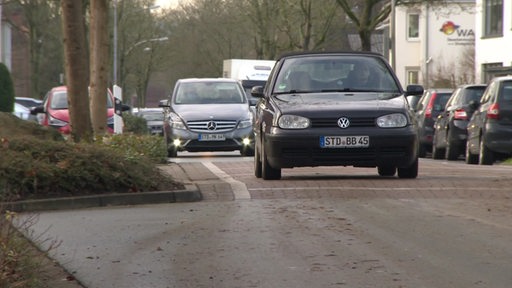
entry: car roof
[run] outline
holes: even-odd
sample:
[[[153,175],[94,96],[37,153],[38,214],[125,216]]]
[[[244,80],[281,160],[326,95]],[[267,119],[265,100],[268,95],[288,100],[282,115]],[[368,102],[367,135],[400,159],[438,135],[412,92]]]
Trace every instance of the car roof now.
[[[461,88],[465,88],[480,87],[484,88],[487,87],[487,84],[464,84],[457,87]]]
[[[179,79],[178,82],[183,83],[206,82],[231,82],[238,83],[238,81],[234,79],[230,78],[182,78],[184,79]]]
[[[294,57],[301,56],[314,56],[335,55],[345,55],[350,56],[348,55],[355,56],[353,55],[366,56],[379,57],[383,57],[383,55],[375,52],[365,51],[301,51],[299,52],[289,52],[285,53],[278,57],[278,60],[282,58]]]
[[[490,80],[493,81],[503,81],[512,80],[512,75],[509,75],[505,76],[498,76]]]

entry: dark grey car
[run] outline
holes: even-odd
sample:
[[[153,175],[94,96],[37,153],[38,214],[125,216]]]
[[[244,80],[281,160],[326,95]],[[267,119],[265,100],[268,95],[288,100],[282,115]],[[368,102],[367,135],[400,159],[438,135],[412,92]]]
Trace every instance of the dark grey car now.
[[[437,159],[445,158],[448,160],[456,160],[460,155],[464,153],[466,147],[467,133],[467,125],[474,111],[471,103],[479,102],[481,97],[487,86],[483,84],[470,84],[458,86],[446,104],[445,109],[438,116],[434,125],[434,134],[432,146],[432,158]]]
[[[163,131],[169,157],[176,157],[178,151],[188,151],[192,152],[207,151],[232,151],[239,150],[242,155],[253,156],[253,149],[252,114],[250,110],[248,100],[240,83],[234,79],[216,78],[192,78],[178,80],[172,93],[168,99],[160,101],[160,107],[164,107],[164,116]]]
[[[510,157],[512,154],[512,76],[494,78],[490,83],[484,93],[479,103],[475,107],[476,109],[468,124],[468,138],[466,148],[466,163],[473,164],[492,165],[495,160],[504,157]]]
[[[389,65],[382,56],[372,53],[342,53],[312,52],[285,55],[278,60],[265,87],[254,87],[252,95],[262,98],[256,108],[256,115],[254,124],[255,140],[254,176],[266,179],[281,179],[281,168],[312,166],[336,166],[377,167],[379,176],[393,176],[398,172],[399,178],[416,178],[418,173],[418,135],[413,115],[404,96],[406,95]],[[408,94],[423,94],[423,87],[416,85],[408,87]]]
[[[415,108],[415,113],[418,126],[419,142],[419,157],[425,157],[427,153],[432,151],[432,147],[434,130],[434,124],[439,114],[443,111],[448,100],[452,94],[453,89],[443,88],[438,89],[429,89],[425,90],[423,95],[420,99]]]

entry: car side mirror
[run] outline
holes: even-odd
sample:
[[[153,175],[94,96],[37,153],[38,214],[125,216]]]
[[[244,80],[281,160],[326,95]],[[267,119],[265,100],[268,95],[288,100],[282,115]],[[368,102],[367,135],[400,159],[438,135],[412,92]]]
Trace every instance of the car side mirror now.
[[[33,107],[30,109],[30,114],[32,115],[36,115],[40,113],[44,113],[45,112],[44,105],[41,105]]]
[[[256,86],[252,87],[251,91],[251,95],[254,97],[261,98],[263,97],[263,88],[264,90],[263,86]]]
[[[412,85],[408,85],[406,89],[406,96],[413,95],[421,95],[424,93],[424,89],[422,85],[418,85],[414,84]]]
[[[159,103],[158,107],[166,108],[170,107],[169,100],[167,99],[162,99],[164,100],[160,100]]]

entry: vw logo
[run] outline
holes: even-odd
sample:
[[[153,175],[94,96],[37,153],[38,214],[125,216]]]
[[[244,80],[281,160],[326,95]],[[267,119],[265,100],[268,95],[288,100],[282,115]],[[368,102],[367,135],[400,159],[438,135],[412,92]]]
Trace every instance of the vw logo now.
[[[207,123],[207,129],[211,131],[212,131],[216,130],[217,126],[217,124],[213,121],[211,121]]]
[[[338,119],[337,123],[339,127],[344,129],[349,127],[350,126],[350,122],[348,118],[344,117],[342,117]]]

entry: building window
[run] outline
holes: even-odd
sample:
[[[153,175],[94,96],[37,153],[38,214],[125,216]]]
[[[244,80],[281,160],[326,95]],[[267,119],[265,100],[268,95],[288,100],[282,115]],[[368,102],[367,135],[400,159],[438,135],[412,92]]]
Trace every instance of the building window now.
[[[406,71],[407,75],[407,85],[414,84],[419,84],[419,70],[415,70],[409,69]]]
[[[484,0],[484,36],[490,37],[495,36],[503,36],[503,0]]]
[[[407,30],[408,39],[411,40],[417,40],[419,37],[419,14],[408,14]]]

